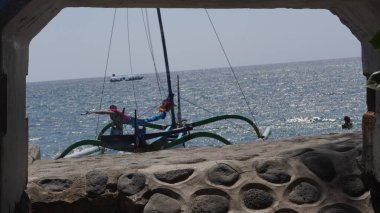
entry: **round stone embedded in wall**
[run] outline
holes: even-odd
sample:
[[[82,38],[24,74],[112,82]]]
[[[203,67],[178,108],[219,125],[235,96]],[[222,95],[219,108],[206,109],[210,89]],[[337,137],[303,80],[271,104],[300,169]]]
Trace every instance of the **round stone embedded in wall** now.
[[[302,204],[308,204],[317,202],[320,198],[321,197],[321,193],[317,184],[310,180],[302,179],[303,180],[298,180],[296,181],[287,189],[288,193],[288,198],[290,202],[301,205]]]
[[[95,170],[88,172],[86,175],[86,190],[87,194],[91,197],[100,195],[104,193],[106,189],[106,185],[108,180],[108,176],[103,172],[99,170]]]
[[[274,212],[275,213],[298,213],[298,212],[292,209],[291,209],[285,208],[287,209],[280,209]]]
[[[328,206],[326,206],[319,210],[317,213],[360,213],[360,211],[346,204],[340,203],[336,204],[335,204]]]
[[[208,178],[212,183],[217,185],[232,186],[239,178],[239,174],[235,169],[228,165],[224,163],[219,163],[211,168],[208,172]]]
[[[174,184],[185,180],[190,176],[193,174],[194,170],[192,169],[180,169],[176,170],[168,171],[164,172],[160,172],[154,173],[154,176],[159,180],[163,182]]]
[[[332,149],[339,152],[347,152],[356,148],[353,144],[353,146],[350,146],[346,144],[338,144],[334,146],[333,147]]]
[[[271,189],[263,185],[259,184],[250,184],[248,185],[243,187],[242,190],[241,197],[242,195],[242,200],[244,204],[247,208],[256,210],[265,209],[271,206],[275,200],[272,194]]]
[[[128,168],[131,169],[143,169],[149,167],[149,165],[147,164],[145,164],[141,162],[132,162],[128,164]]]
[[[208,160],[204,158],[194,158],[190,157],[186,158],[182,157],[181,159],[177,159],[171,160],[168,162],[171,164],[194,164],[206,161]]]
[[[191,212],[194,213],[203,213],[207,212],[212,213],[227,213],[229,210],[229,201],[226,197],[219,195],[200,195],[196,197],[195,198],[191,206]]]
[[[321,179],[325,181],[331,181],[334,177],[335,179],[336,173],[335,168],[333,163],[329,157],[317,152],[309,152],[304,154],[301,160],[308,168],[310,170],[315,174]]]
[[[63,191],[69,188],[70,188],[73,183],[74,182],[68,179],[56,178],[46,178],[41,180],[40,180],[38,184],[43,188],[49,190],[49,191],[58,192]]]
[[[358,197],[364,194],[368,190],[364,184],[361,178],[357,176],[349,176],[344,178],[340,181],[343,192],[352,197]]]
[[[131,173],[129,174],[125,174],[121,176],[118,180],[117,189],[123,193],[129,196],[129,195],[133,195],[140,191],[145,187],[145,183],[146,179],[145,175],[140,173]]]
[[[265,180],[269,182],[278,184],[290,182],[291,177],[287,172],[287,168],[288,170],[289,166],[286,162],[279,160],[271,160],[264,162],[260,163],[256,166],[256,170],[258,174],[258,176]]]
[[[157,193],[150,197],[150,198],[148,202],[144,208],[144,213],[180,213],[181,211],[181,206],[179,201],[163,194],[162,194]]]

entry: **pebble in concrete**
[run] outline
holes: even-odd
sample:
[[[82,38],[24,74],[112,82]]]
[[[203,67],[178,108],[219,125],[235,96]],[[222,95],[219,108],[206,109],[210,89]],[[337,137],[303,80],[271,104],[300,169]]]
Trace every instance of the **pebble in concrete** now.
[[[274,212],[275,213],[298,213],[298,212],[292,209],[286,209],[288,208],[284,209],[281,209]]]
[[[150,198],[144,209],[144,213],[180,213],[181,211],[181,205],[179,201],[175,199],[165,195],[164,194],[156,193]]]
[[[303,156],[301,160],[308,168],[310,170],[314,173],[321,179],[328,182],[335,178],[336,174],[335,168],[333,163],[329,157],[317,152],[308,152],[303,155]]]
[[[128,167],[131,169],[143,169],[148,167],[150,166],[143,163],[136,162],[132,162],[128,164]]]
[[[289,188],[288,198],[290,202],[301,205],[304,204],[308,204],[317,202],[320,199],[321,193],[318,186],[310,180],[305,179],[301,180],[298,180],[293,183]]]
[[[86,174],[86,191],[88,195],[88,196],[93,197],[98,196],[104,193],[106,189],[106,185],[108,180],[108,176],[103,172],[99,170],[94,170],[87,173]]]
[[[43,188],[49,190],[49,191],[58,192],[63,191],[69,188],[70,188],[73,183],[74,182],[68,179],[56,178],[46,178],[41,180],[40,180],[38,184]]]
[[[218,164],[212,167],[208,172],[208,178],[212,183],[217,185],[232,186],[239,178],[239,174],[235,169],[228,165],[223,163],[218,163]]]
[[[283,161],[281,160],[271,160],[264,162],[260,163],[256,166],[256,170],[258,174],[258,176],[267,181],[273,183],[279,184],[286,183],[290,181],[291,177],[287,172],[286,169],[290,167]]]
[[[356,148],[356,144],[354,144],[351,146],[350,146],[346,144],[336,144],[338,145],[333,145],[332,144],[331,149],[336,151],[339,152],[346,152],[352,150]]]
[[[342,204],[338,203],[340,204],[336,204],[324,207],[317,212],[318,213],[360,213],[360,211],[359,211],[353,207],[350,206],[346,204]]]
[[[189,158],[187,159],[177,159],[174,161],[175,160],[168,161],[172,164],[193,164],[203,162],[208,160],[204,158]]]
[[[352,197],[358,197],[364,194],[364,193],[369,190],[367,188],[360,177],[356,176],[347,176],[349,177],[342,178],[341,182],[340,180],[342,187],[342,191],[346,194]]]
[[[275,199],[272,195],[271,189],[263,185],[255,184],[251,185],[248,185],[242,188],[242,200],[244,204],[247,208],[256,210],[265,209],[271,206],[273,203]]]
[[[195,198],[191,206],[191,212],[194,213],[206,213],[204,212],[213,213],[227,213],[229,210],[229,201],[226,197],[219,195],[200,195],[196,197]]]
[[[177,169],[179,170],[175,170],[163,172],[158,172],[154,173],[154,176],[159,180],[163,182],[174,184],[185,180],[193,174],[194,170],[192,169]]]
[[[129,196],[137,193],[142,190],[145,186],[146,178],[144,174],[138,173],[128,173],[130,174],[125,174],[123,175],[118,179],[117,188],[119,191]]]

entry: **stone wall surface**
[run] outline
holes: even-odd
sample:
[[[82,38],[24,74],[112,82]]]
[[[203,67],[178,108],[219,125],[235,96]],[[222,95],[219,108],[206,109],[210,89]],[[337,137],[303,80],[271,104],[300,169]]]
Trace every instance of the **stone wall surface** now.
[[[39,146],[36,144],[29,144],[28,153],[28,163],[29,165],[33,163],[34,161],[39,160],[41,159],[41,155]]]
[[[251,212],[300,213],[304,212],[327,213],[337,212],[354,213],[371,213],[370,197],[367,185],[361,171],[362,139],[361,132],[344,134],[334,134],[312,137],[306,137],[277,141],[254,142],[245,144],[217,147],[199,147],[184,149],[163,150],[158,152],[95,156],[85,158],[35,161],[29,166],[29,179],[26,191],[31,202],[32,212],[211,212],[215,213],[230,212]]]

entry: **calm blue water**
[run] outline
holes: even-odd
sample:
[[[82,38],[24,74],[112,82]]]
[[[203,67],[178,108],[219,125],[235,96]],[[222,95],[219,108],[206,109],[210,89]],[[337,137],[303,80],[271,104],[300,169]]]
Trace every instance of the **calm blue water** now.
[[[254,115],[254,119],[262,130],[268,126],[272,127],[271,140],[299,136],[308,136],[331,133],[342,132],[341,126],[344,115],[349,115],[354,123],[353,131],[361,129],[361,117],[366,110],[364,85],[365,79],[362,74],[361,62],[360,58],[341,59],[241,67],[234,69]],[[41,145],[42,159],[52,159],[74,142],[85,139],[93,139],[96,135],[98,119],[98,115],[80,115],[88,109],[99,109],[103,82],[103,78],[83,79],[27,83],[27,113],[29,117],[29,142]],[[182,116],[190,122],[195,121],[215,115],[228,114],[238,114],[252,117],[234,79],[232,72],[226,68],[219,69],[196,70],[172,73],[173,89],[176,94],[176,75],[180,77],[180,89],[182,101]],[[145,74],[143,80],[133,82],[123,82],[111,83],[107,81],[104,88],[104,97],[102,103],[102,108],[106,108],[111,104],[115,104],[120,107],[125,107],[127,113],[133,114],[137,104],[138,113],[142,118],[156,113],[160,102],[166,95],[166,82],[164,74],[160,74],[161,81],[165,87],[160,95],[155,74]],[[210,131],[221,135],[235,143],[242,143],[252,141],[257,138],[250,129],[242,122],[235,122],[221,121],[197,130]],[[220,145],[217,141],[210,139],[198,139],[190,142],[188,146],[215,146]],[[109,121],[108,116],[99,116],[99,130]],[[135,89],[136,103],[133,92],[133,85]],[[164,123],[170,121],[169,115]],[[132,132],[127,126],[126,131]]]

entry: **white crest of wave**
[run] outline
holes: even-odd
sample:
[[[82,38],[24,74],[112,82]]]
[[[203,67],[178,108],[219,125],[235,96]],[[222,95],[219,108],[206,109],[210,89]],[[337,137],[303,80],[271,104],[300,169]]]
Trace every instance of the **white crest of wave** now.
[[[33,138],[29,138],[29,141],[37,141],[41,139],[43,137],[37,137]]]
[[[337,119],[329,118],[313,117],[297,117],[295,118],[287,119],[286,122],[289,123],[307,123],[324,122],[335,122],[336,120]]]

